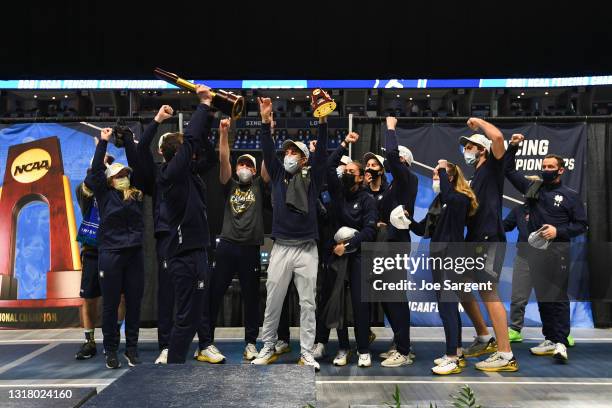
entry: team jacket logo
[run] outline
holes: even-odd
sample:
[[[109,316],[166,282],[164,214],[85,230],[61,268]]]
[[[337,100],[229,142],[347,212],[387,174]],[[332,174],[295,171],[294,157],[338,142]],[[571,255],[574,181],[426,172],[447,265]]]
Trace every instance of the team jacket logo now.
[[[234,214],[239,215],[245,212],[255,201],[255,195],[250,187],[247,191],[243,191],[238,187],[236,187],[230,198],[231,207]]]
[[[17,182],[26,184],[34,182],[42,178],[47,174],[51,167],[51,155],[46,151],[39,148],[35,148],[24,152],[16,157],[11,166],[11,175]]]
[[[556,195],[554,198],[555,203],[554,204],[555,207],[559,207],[561,203],[563,200],[563,196],[559,195]]]

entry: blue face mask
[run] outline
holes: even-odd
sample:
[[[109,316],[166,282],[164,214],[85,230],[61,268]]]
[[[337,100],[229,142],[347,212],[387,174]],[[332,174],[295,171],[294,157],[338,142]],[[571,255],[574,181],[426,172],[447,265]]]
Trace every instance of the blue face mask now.
[[[464,159],[467,165],[473,165],[477,163],[478,158],[477,154],[472,152],[464,151]]]
[[[284,169],[291,174],[295,174],[297,172],[298,168],[298,159],[294,156],[285,156],[284,159],[283,166],[284,164]]]
[[[549,184],[553,182],[559,175],[558,170],[542,170],[541,175],[542,179],[545,184]]]

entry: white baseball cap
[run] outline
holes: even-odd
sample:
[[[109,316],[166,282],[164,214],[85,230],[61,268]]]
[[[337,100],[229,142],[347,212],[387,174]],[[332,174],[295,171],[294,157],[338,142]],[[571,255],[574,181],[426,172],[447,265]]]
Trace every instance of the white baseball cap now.
[[[480,146],[484,148],[488,151],[490,151],[491,144],[492,142],[485,136],[481,134],[474,134],[468,137],[463,136],[459,139],[459,143],[463,146],[464,146],[469,142]]]
[[[368,161],[373,158],[374,159],[378,161],[382,168],[383,166],[384,168],[384,161],[385,161],[384,157],[376,154],[372,152],[367,152],[363,157],[364,164],[368,165],[367,164]]]
[[[105,171],[105,175],[107,179],[114,176],[124,169],[126,169],[130,172],[132,172],[132,169],[120,163],[116,162],[114,162],[114,163],[107,167]]]
[[[286,140],[283,144],[283,151],[288,149],[290,147],[295,147],[301,151],[307,159],[309,158],[309,154],[310,154],[309,150],[305,144],[303,142],[290,140]]]
[[[241,162],[242,161],[248,160],[252,163],[252,167],[256,170],[257,169],[255,157],[249,154],[244,154],[240,156],[239,156],[236,162],[237,164]]]
[[[160,137],[158,141],[158,149],[161,150],[161,146],[166,136],[167,136],[173,133],[172,132],[169,132],[165,133],[161,136]]]
[[[344,226],[340,228],[337,231],[334,236],[334,241],[337,243],[343,242],[353,238],[354,235],[358,233],[356,229]]]
[[[346,165],[352,163],[352,159],[349,157],[345,155],[343,155],[340,160],[340,163],[344,165]]]
[[[541,233],[541,229],[533,232],[529,235],[528,239],[528,243],[533,247],[537,249],[546,250],[550,243],[550,241],[542,237]]]
[[[411,151],[406,147],[402,145],[399,145],[398,148],[399,152],[399,156],[404,158],[406,162],[410,167],[413,162],[413,155]]]
[[[390,215],[390,223],[396,228],[402,230],[406,230],[410,227],[411,222],[407,217],[404,211],[404,206],[400,205],[393,209]]]

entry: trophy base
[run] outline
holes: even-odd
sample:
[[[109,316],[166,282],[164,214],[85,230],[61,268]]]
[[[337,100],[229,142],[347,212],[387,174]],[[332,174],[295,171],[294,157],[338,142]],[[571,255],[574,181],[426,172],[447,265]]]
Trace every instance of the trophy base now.
[[[314,113],[314,117],[323,117],[328,115],[335,110],[337,105],[335,101],[330,101],[332,102],[327,102],[321,105],[315,109]]]
[[[0,300],[6,300],[17,299],[17,286],[18,284],[17,279],[10,275],[0,275]]]
[[[80,294],[81,274],[81,270],[72,270],[70,271],[49,271],[47,274],[47,299],[78,298]]]

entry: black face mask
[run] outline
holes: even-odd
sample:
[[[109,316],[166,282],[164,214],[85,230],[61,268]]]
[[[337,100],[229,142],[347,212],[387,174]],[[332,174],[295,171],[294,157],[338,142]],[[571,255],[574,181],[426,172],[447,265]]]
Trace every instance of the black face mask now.
[[[378,170],[377,170],[370,168],[366,170],[366,174],[367,173],[371,174],[372,178],[374,179],[380,176],[382,176],[381,175]]]
[[[558,176],[560,171],[556,170],[545,170],[541,172],[541,176],[545,184],[549,184],[553,182]]]
[[[350,192],[353,187],[354,187],[355,183],[355,175],[348,173],[343,173],[341,179],[342,185],[344,189],[346,192]]]

